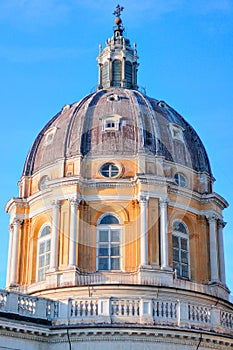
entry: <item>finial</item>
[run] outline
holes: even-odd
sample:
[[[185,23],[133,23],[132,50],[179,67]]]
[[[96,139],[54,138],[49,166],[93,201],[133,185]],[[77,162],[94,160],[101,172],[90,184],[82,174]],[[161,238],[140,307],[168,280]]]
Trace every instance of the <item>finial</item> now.
[[[116,16],[115,23],[119,26],[122,22],[121,18],[120,18],[122,10],[123,12],[124,7],[123,7],[118,4],[115,11],[113,12],[113,16],[114,15]]]

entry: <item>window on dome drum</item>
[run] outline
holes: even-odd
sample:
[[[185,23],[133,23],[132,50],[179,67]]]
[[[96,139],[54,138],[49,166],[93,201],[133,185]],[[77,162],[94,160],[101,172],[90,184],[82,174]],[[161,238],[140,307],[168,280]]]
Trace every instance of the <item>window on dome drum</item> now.
[[[105,164],[100,168],[100,172],[102,176],[112,178],[110,177],[114,177],[118,175],[119,173],[119,169],[115,164],[111,163],[107,163]]]
[[[112,85],[115,86],[120,86],[121,78],[121,61],[119,60],[114,60],[112,64]]]
[[[97,271],[121,270],[121,228],[120,223],[117,217],[112,214],[107,214],[102,218],[98,224],[97,229]]]
[[[42,229],[39,235],[38,244],[38,250],[37,275],[37,281],[41,281],[45,279],[45,274],[48,270],[50,265],[51,243],[51,229],[49,225],[45,225]]]
[[[39,181],[38,186],[39,190],[43,190],[47,188],[47,182],[50,180],[48,175],[44,175],[44,177],[43,175]]]
[[[186,179],[182,174],[178,173],[177,172],[174,176],[175,181],[177,185],[182,187],[186,187]]]
[[[173,261],[173,268],[179,278],[189,279],[190,275],[189,268],[189,241],[188,232],[186,227],[182,222],[178,221],[176,221],[173,225],[172,241]]]

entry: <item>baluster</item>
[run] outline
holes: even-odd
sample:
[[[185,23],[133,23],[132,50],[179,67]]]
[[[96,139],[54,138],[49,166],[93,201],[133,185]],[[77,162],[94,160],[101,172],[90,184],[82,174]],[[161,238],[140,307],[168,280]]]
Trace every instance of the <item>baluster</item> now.
[[[133,305],[134,301],[132,300],[130,300],[129,303],[129,316],[133,316],[134,315],[133,310]]]

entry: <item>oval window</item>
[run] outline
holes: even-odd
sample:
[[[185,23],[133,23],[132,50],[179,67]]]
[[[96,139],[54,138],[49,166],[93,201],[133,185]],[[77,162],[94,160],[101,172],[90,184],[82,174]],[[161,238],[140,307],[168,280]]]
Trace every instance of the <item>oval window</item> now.
[[[107,163],[105,164],[100,168],[100,172],[102,176],[107,177],[116,177],[119,173],[119,169],[115,164],[111,163]]]

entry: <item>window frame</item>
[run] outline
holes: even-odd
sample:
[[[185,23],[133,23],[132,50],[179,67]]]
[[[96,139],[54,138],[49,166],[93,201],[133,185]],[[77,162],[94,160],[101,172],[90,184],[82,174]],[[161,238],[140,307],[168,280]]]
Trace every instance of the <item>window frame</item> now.
[[[113,213],[108,212],[100,216],[97,223],[96,242],[96,270],[102,272],[118,272],[122,270],[122,225],[119,217]],[[110,215],[117,219],[119,223],[117,224],[101,224],[102,219],[109,215]],[[108,268],[104,269],[100,269],[100,264],[99,266],[100,259],[104,259],[104,257],[108,259]],[[111,269],[111,259],[113,259],[114,258],[119,259],[119,269]],[[107,245],[108,253],[105,257],[100,255],[100,250],[101,244],[102,246]],[[119,231],[119,241],[112,241],[111,238],[111,233],[115,231]],[[107,235],[108,237],[107,241],[100,241],[100,231],[107,231]],[[115,245],[119,245],[119,255],[112,255],[111,252],[111,248]]]
[[[182,173],[178,172],[174,174],[174,178],[176,185],[180,186],[178,187],[186,188],[187,186],[187,177]],[[177,179],[175,178],[178,177]]]
[[[45,280],[45,275],[47,271],[48,271],[50,267],[51,256],[51,225],[50,223],[46,223],[42,225],[39,231],[37,243],[37,255],[36,274],[36,280],[37,282],[41,282]],[[46,250],[42,253],[40,253],[40,248],[42,243],[45,243],[49,241],[50,247],[50,248],[47,252]],[[40,257],[43,256],[44,256],[45,262],[46,262],[46,257],[49,256],[49,262],[47,265],[46,263],[40,266]],[[42,236],[41,237],[43,230],[47,227],[49,227],[50,228],[50,232],[49,233]],[[40,271],[42,271],[42,279],[40,276]]]
[[[105,178],[108,179],[116,178],[120,175],[121,171],[120,167],[115,163],[110,161],[108,162],[107,162],[101,165],[101,166],[99,170],[100,175]],[[117,174],[116,174],[112,176],[111,173],[112,175],[112,166],[116,167],[118,170]],[[108,171],[109,176],[105,175],[103,173],[103,168],[107,166],[109,166],[109,168],[110,169],[106,170],[106,174],[107,174]]]
[[[191,276],[190,265],[190,252],[189,231],[186,224],[181,220],[174,220],[172,224],[172,260],[174,272],[176,270],[176,274],[177,278],[186,280],[190,280]],[[186,233],[180,231],[175,229],[175,225],[178,223],[179,225],[180,223],[184,226]],[[187,256],[187,263],[182,262],[182,252],[186,252]],[[178,248],[174,247],[173,241],[173,237],[177,237],[178,239]],[[184,240],[185,239],[186,240],[187,250],[183,249],[182,248],[182,239]],[[179,259],[178,261],[174,259],[174,250],[178,251]],[[187,266],[187,276],[183,274],[183,268],[181,268],[185,266]],[[179,267],[179,271],[177,271],[174,267],[175,263],[180,266]]]

